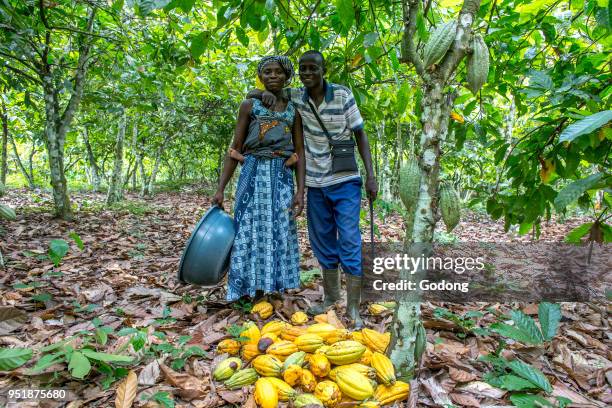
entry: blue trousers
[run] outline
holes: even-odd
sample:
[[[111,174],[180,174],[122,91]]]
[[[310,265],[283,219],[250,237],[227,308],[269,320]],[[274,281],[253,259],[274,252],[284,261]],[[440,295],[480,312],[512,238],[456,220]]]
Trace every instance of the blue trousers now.
[[[309,237],[312,249],[319,262],[322,269],[336,269],[340,263],[344,271],[352,275],[362,276],[361,249],[361,234],[359,229],[362,181],[359,177],[345,182],[327,187],[317,188],[309,187],[307,193],[307,214]]]

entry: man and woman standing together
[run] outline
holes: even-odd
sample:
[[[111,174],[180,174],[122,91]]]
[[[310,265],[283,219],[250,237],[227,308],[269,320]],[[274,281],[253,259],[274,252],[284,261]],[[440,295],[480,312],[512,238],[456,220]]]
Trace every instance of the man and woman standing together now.
[[[300,56],[298,72],[303,87],[286,89],[293,75],[293,67],[287,56],[264,57],[258,65],[258,75],[266,90],[252,90],[240,106],[234,138],[226,159],[213,203],[222,206],[224,190],[239,161],[242,166],[235,199],[234,216],[237,231],[231,256],[226,299],[232,301],[246,295],[255,297],[258,291],[269,293],[299,287],[299,256],[295,218],[303,211],[305,186],[307,187],[307,216],[310,244],[321,266],[325,296],[322,305],[311,308],[311,314],[318,314],[340,299],[340,265],[346,274],[347,290],[347,315],[359,328],[362,324],[359,312],[362,282],[361,253],[361,236],[359,228],[362,180],[355,163],[353,134],[367,174],[365,187],[368,198],[375,199],[378,188],[373,174],[370,150],[361,115],[350,90],[343,86],[327,82],[324,56],[319,51],[309,51]],[[295,168],[297,188],[294,192],[293,169]]]

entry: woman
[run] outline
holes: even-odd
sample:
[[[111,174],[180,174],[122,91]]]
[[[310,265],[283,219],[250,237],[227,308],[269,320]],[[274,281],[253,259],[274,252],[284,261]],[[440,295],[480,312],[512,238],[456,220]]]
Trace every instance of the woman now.
[[[296,223],[294,218],[301,214],[303,207],[305,164],[301,117],[291,102],[286,99],[283,89],[293,77],[293,67],[288,58],[283,56],[270,56],[262,59],[258,66],[258,75],[266,90],[276,95],[277,103],[268,109],[257,99],[245,99],[240,106],[234,138],[224,165],[217,192],[213,198],[213,203],[222,207],[225,187],[231,178],[239,160],[243,163],[236,193],[234,212],[236,234],[231,255],[227,294],[227,301],[234,301],[245,295],[255,297],[258,290],[267,293],[299,287],[299,258]],[[296,171],[297,190],[294,195],[294,185],[291,166],[297,162]]]

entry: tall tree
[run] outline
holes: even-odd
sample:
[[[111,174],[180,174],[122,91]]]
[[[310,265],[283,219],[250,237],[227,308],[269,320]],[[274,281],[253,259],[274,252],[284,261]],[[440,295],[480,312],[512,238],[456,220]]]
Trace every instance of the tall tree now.
[[[66,136],[79,105],[91,57],[92,46],[97,37],[95,24],[98,8],[97,3],[81,3],[66,5],[37,0],[38,1],[7,1],[3,6],[1,14],[3,27],[0,45],[0,54],[6,61],[5,67],[26,81],[39,86],[44,100],[45,122],[44,131],[56,216],[67,219],[71,218],[72,212],[64,168],[64,151]]]

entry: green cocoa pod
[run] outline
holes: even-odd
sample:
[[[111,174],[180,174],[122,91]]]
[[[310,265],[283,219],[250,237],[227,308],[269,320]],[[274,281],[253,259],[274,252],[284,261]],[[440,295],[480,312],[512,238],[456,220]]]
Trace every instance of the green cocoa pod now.
[[[305,361],[306,353],[302,351],[298,351],[288,356],[284,362],[283,367],[283,371],[287,369],[290,365],[297,365],[301,367],[303,366]]]
[[[417,324],[417,333],[415,343],[415,347],[414,351],[415,357],[415,362],[418,364],[426,348],[426,332],[423,325],[420,320]]]
[[[227,388],[231,390],[238,389],[244,386],[254,384],[259,377],[255,369],[253,368],[249,368],[247,369],[243,369],[236,372],[224,383]]]
[[[239,358],[233,357],[232,358],[228,358],[222,361],[218,364],[213,372],[213,378],[218,381],[226,380],[231,377],[234,373],[242,367],[242,362]]]
[[[14,210],[12,208],[2,204],[0,204],[0,218],[3,218],[12,221],[16,219],[16,214]]]
[[[399,177],[399,189],[400,197],[407,211],[411,213],[414,211],[418,197],[420,186],[421,172],[416,157],[411,155],[407,163],[400,168]]]
[[[451,185],[447,183],[443,183],[440,187],[440,195],[439,204],[443,221],[447,228],[448,233],[453,230],[459,222],[460,218],[460,197]]]
[[[449,49],[455,37],[457,25],[455,20],[448,22],[441,25],[433,32],[426,44],[424,50],[423,59],[424,65],[426,68],[440,61]]]
[[[487,79],[489,70],[489,53],[488,48],[482,37],[479,35],[475,35],[472,42],[472,52],[467,59],[467,75],[468,87],[473,94],[477,94]]]
[[[305,394],[301,394],[297,396],[293,403],[295,408],[302,408],[308,405],[316,405],[322,407],[324,406],[322,402],[312,394],[306,393]]]

